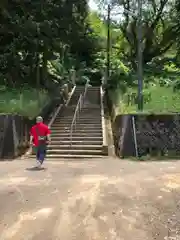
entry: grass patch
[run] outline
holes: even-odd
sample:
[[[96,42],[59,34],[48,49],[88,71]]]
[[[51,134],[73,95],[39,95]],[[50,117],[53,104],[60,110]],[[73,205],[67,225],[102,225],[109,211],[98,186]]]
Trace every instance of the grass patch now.
[[[0,86],[0,114],[16,114],[24,116],[31,118],[33,118],[39,114],[44,106],[49,103],[50,99],[47,92],[44,90],[39,90],[39,102],[38,99],[37,94],[37,90],[32,88],[22,88],[20,93],[20,89],[13,89],[7,88],[4,86]]]
[[[155,81],[151,81],[151,83],[145,84],[143,93],[144,95],[144,108],[143,113],[148,114],[171,114],[180,112],[180,91],[175,91],[173,90],[173,86],[169,82],[163,86],[160,82],[162,82],[162,76],[161,78]],[[127,88],[125,93],[122,92],[120,88],[118,88],[114,90],[109,91],[109,96],[115,106],[116,114],[133,114],[137,113],[137,87],[133,87],[131,88]]]

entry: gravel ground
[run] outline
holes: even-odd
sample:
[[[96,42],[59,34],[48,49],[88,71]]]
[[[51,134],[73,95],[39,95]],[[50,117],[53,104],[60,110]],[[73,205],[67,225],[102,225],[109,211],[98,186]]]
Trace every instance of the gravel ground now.
[[[17,160],[10,162],[0,162],[0,240],[75,240],[155,240],[180,240],[180,161],[158,162],[136,162],[125,160],[121,160],[110,158],[101,159],[84,161],[66,161],[46,162],[45,168],[40,171],[34,171],[31,168],[33,163],[29,161]]]

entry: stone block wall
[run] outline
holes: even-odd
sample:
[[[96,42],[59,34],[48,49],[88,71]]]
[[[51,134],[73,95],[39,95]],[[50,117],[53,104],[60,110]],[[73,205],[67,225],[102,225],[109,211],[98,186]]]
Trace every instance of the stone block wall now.
[[[121,157],[136,156],[135,141],[134,131],[132,118],[134,117],[136,139],[137,141],[137,148],[139,156],[150,155],[156,155],[154,156],[162,155],[162,156],[166,155],[175,156],[180,155],[180,115],[120,115],[116,117],[116,118],[113,124],[113,129],[114,139],[116,150],[116,154]]]

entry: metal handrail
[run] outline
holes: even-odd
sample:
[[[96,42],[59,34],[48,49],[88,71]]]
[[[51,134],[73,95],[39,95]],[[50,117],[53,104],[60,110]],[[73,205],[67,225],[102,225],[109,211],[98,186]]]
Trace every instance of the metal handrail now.
[[[78,102],[76,106],[73,118],[70,129],[70,142],[72,146],[72,137],[73,131],[74,125],[76,130],[76,124],[77,116],[78,118],[82,107],[82,101],[83,97],[82,94],[81,94],[78,100]]]
[[[72,136],[74,127],[74,125],[76,130],[76,123],[77,117],[79,117],[80,112],[84,104],[85,97],[86,97],[87,90],[89,83],[88,85],[88,80],[85,85],[85,89],[83,94],[81,94],[78,100],[75,110],[73,117],[73,118],[70,129],[70,144],[72,147]]]

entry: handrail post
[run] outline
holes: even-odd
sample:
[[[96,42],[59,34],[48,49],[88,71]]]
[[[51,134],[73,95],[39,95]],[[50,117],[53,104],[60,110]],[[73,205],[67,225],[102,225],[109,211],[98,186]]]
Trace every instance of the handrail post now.
[[[82,94],[80,97],[80,112],[82,108]]]

